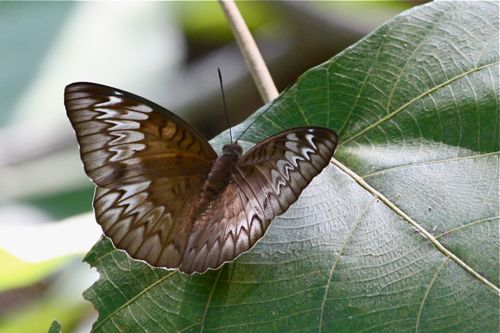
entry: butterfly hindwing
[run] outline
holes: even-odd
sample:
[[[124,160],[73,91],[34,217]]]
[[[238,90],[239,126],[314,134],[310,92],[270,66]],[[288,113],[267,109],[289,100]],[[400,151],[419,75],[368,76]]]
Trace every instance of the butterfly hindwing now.
[[[132,258],[144,260],[154,266],[171,268],[179,266],[187,243],[188,234],[183,231],[187,221],[187,216],[200,187],[202,186],[203,180],[195,177],[175,177],[140,183],[125,185],[115,189],[107,189],[103,187],[97,186],[94,199],[94,208],[97,221],[101,225],[105,235],[111,239],[116,247],[125,250]]]
[[[329,129],[314,127],[302,127],[282,132],[259,143],[242,156],[233,173],[231,181],[223,193],[217,200],[210,214],[212,220],[206,225],[210,226],[199,230],[194,229],[191,233],[181,268],[185,272],[203,271],[210,267],[217,267],[226,261],[229,261],[250,248],[260,239],[268,227],[272,219],[287,210],[290,205],[296,201],[303,190],[329,163],[337,144],[337,135]]]

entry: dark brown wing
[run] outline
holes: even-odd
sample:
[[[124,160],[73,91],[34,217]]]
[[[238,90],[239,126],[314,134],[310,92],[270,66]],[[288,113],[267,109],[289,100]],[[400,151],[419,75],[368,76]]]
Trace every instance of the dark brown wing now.
[[[206,178],[212,162],[218,156],[204,137],[188,124],[167,110],[145,99],[114,88],[90,83],[74,83],[65,88],[65,104],[68,116],[77,135],[82,160],[87,174],[97,186],[94,201],[96,219],[116,247],[126,250],[133,258],[142,259],[155,266],[175,267],[179,265],[188,237],[180,232],[191,204]]]
[[[81,156],[87,175],[99,186],[115,187],[131,179],[149,180],[159,174],[163,175],[167,166],[169,175],[203,174],[209,169],[211,161],[218,156],[206,139],[191,126],[169,111],[141,97],[110,87],[89,83],[74,83],[65,88],[65,104],[68,116],[77,135]]]
[[[211,219],[206,225],[211,226],[192,231],[180,268],[184,272],[202,272],[209,268],[215,268],[239,255],[253,246],[257,240],[261,238],[273,218],[283,213],[296,201],[303,190],[330,162],[337,144],[337,135],[329,129],[314,127],[303,127],[284,131],[263,141],[255,146],[243,156],[236,167],[231,181],[223,194],[219,196],[210,213]]]

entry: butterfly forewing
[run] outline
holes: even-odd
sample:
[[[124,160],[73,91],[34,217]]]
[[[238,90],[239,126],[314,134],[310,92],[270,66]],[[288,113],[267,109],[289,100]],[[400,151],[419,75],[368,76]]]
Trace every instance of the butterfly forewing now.
[[[317,127],[306,127],[287,130],[258,143],[238,160],[223,165],[218,169],[213,166],[224,158],[218,157],[206,139],[188,124],[167,110],[145,99],[117,89],[90,83],[74,83],[65,89],[65,104],[68,116],[76,132],[86,173],[97,185],[94,200],[94,208],[97,222],[101,225],[105,235],[111,239],[116,247],[125,250],[132,258],[144,260],[154,266],[179,269],[186,273],[203,272],[210,268],[216,268],[252,247],[263,235],[273,218],[287,210],[310,182],[330,162],[337,143],[337,137],[331,130]],[[221,170],[220,176],[214,175],[216,170]]]
[[[117,247],[126,250],[132,257],[145,260],[152,265],[163,265],[167,267],[177,267],[180,263],[180,256],[184,251],[188,235],[180,231],[185,223],[189,208],[207,176],[212,162],[217,156],[205,138],[190,126],[172,113],[153,103],[132,94],[109,87],[88,83],[74,83],[65,89],[65,104],[68,116],[77,135],[82,160],[87,174],[97,185],[94,203],[96,218],[105,233]]]
[[[87,83],[74,83],[65,89],[65,104],[68,116],[75,130],[80,147],[81,156],[87,174],[99,186],[118,186],[129,178],[148,180],[155,176],[163,174],[167,165],[170,175],[205,174],[209,169],[211,161],[218,157],[207,141],[190,126],[172,113],[153,103],[134,95],[109,87]]]

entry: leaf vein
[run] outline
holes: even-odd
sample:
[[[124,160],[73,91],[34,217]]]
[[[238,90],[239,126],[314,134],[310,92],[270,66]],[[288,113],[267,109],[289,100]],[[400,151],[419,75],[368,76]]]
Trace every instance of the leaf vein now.
[[[204,312],[200,321],[200,333],[202,333],[204,330],[209,307],[211,303],[213,295],[219,280],[223,268],[220,268],[218,272],[216,277],[212,288],[208,297],[206,306],[205,307]]]
[[[360,136],[384,122],[392,118],[404,110],[415,102],[428,95],[447,85],[468,75],[481,70],[500,64],[500,62],[494,62],[475,68],[471,69],[456,76],[422,93],[414,98],[410,100],[394,111],[383,117],[374,123],[361,130],[357,133],[339,143],[338,147],[344,145]]]
[[[351,239],[354,232],[357,228],[363,217],[376,200],[372,199],[365,209],[362,212],[358,218],[353,225],[342,245],[329,273],[328,279],[326,284],[322,302],[320,308],[319,320],[319,324],[318,331],[321,332],[323,328],[323,324],[324,310],[327,299],[329,288],[331,284],[331,280],[333,276],[333,273],[339,260],[347,245]]]
[[[139,293],[130,299],[115,310],[95,326],[94,330],[96,330],[109,320],[116,314],[123,309],[128,306],[148,291],[165,280],[169,277],[173,275],[175,271],[168,274],[166,275],[162,278],[156,281],[145,288]]]
[[[486,218],[474,221],[471,222],[448,230],[440,234],[435,237],[437,239],[450,233],[455,232],[459,230],[468,228],[474,226],[474,225],[492,221],[498,219],[500,219],[500,216],[495,216],[487,218]]]
[[[366,179],[370,177],[377,176],[384,173],[389,172],[396,170],[414,167],[426,166],[436,164],[447,162],[464,161],[464,160],[480,158],[498,155],[500,157],[500,152],[493,152],[489,153],[472,155],[454,158],[449,158],[438,160],[434,160],[418,162],[410,163],[387,168],[369,173],[360,177],[366,180]]]
[[[426,289],[420,304],[416,319],[415,332],[418,332],[419,327],[420,323],[421,315],[424,305],[429,293],[437,278],[439,274],[444,267],[448,261],[449,258],[446,258],[443,262],[438,268],[432,278],[429,284]]]

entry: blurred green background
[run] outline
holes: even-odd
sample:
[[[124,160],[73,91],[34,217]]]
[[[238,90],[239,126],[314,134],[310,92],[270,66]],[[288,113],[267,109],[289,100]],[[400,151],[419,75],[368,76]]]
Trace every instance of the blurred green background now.
[[[0,332],[46,332],[54,317],[61,322],[64,332],[88,332],[97,315],[90,304],[80,294],[98,278],[97,273],[81,260],[102,234],[91,213],[93,186],[84,174],[74,134],[66,117],[63,102],[63,88],[73,81],[88,81],[109,85],[146,97],[172,110],[198,128],[210,139],[226,127],[221,101],[216,68],[222,69],[231,122],[235,124],[244,119],[262,104],[217,2],[120,2],[106,3],[84,2],[0,2]],[[386,20],[420,2],[294,2],[277,1],[273,2],[244,2],[238,4],[253,33],[280,91],[307,69],[324,61],[358,40]]]

